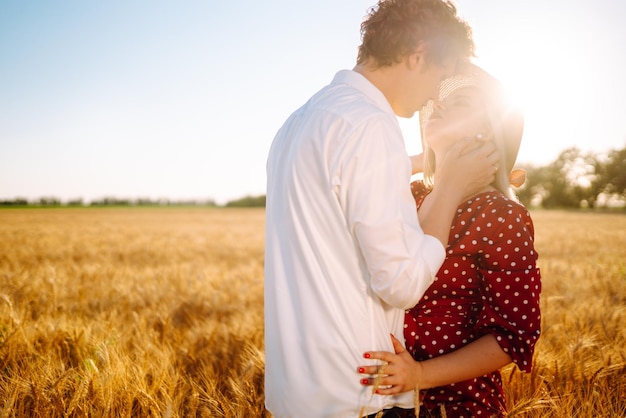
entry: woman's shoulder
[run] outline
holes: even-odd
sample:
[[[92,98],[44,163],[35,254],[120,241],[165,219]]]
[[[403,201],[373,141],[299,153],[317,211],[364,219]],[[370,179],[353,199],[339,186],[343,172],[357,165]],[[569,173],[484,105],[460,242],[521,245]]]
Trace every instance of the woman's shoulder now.
[[[525,206],[518,201],[512,198],[507,196],[499,190],[491,190],[489,191],[482,192],[469,198],[465,203],[466,206],[472,206],[485,211],[495,211],[498,213],[504,212],[505,213],[529,213]]]
[[[486,218],[491,221],[495,221],[501,224],[509,224],[515,220],[515,223],[521,223],[528,226],[532,226],[532,219],[530,213],[526,207],[516,200],[507,196],[500,191],[489,191],[478,194],[469,199],[465,204],[465,211],[472,212],[474,218]]]

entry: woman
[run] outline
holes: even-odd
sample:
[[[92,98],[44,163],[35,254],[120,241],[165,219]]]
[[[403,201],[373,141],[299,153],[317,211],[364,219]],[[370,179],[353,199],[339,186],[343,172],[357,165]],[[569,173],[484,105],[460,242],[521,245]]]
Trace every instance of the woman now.
[[[404,334],[407,350],[392,336],[396,353],[366,352],[365,358],[382,360],[387,363],[384,367],[370,366],[359,367],[359,373],[371,375],[361,380],[364,385],[376,385],[377,394],[391,394],[416,389],[420,390],[419,417],[445,416],[452,417],[502,416],[507,412],[499,369],[513,361],[524,372],[531,371],[534,346],[540,335],[540,272],[536,265],[533,223],[527,210],[516,201],[509,185],[522,134],[523,119],[520,113],[508,105],[501,86],[494,78],[476,66],[469,64],[460,74],[442,83],[439,101],[429,104],[420,115],[424,142],[424,181],[411,184],[419,214],[428,208],[430,190],[437,178],[437,163],[453,144],[470,133],[486,140],[493,140],[501,154],[495,181],[479,193],[467,197],[459,207],[450,232],[446,258],[434,282],[417,305],[406,312]]]

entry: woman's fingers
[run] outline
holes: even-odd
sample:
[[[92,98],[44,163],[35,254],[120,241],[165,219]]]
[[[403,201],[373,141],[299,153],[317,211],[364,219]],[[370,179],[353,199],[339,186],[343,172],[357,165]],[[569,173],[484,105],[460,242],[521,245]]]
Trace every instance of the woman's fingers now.
[[[369,376],[362,377],[360,381],[362,385],[367,386],[375,386],[375,393],[382,395],[390,395],[399,393],[402,389],[402,386],[398,384],[397,379],[393,374],[377,374],[376,371],[368,368],[367,371],[370,371]],[[373,366],[374,368],[377,366]]]
[[[364,358],[372,360],[380,360],[386,362],[390,362],[394,360],[395,354],[390,352],[384,351],[368,351],[370,352],[365,352],[363,355]]]
[[[375,384],[375,380],[379,384],[384,384],[380,381],[385,380],[385,385],[390,384],[388,380],[394,375],[394,368],[392,364],[384,361],[380,364],[367,366],[360,366],[356,369],[359,374],[366,375],[361,379],[361,383],[365,385],[370,385]],[[383,353],[386,354],[392,354],[390,353]]]
[[[399,393],[400,393],[400,386],[395,385],[397,386],[381,387],[377,388],[375,392],[376,393],[380,395],[393,395]]]
[[[408,383],[409,370],[408,366],[414,361],[400,340],[391,335],[390,336],[395,353],[383,351],[373,351],[364,353],[364,358],[372,360],[379,360],[382,362],[377,365],[359,366],[356,371],[362,375],[360,382],[365,386],[374,386],[374,389],[377,394],[386,395],[396,394],[410,389]]]
[[[407,351],[406,350],[402,343],[392,334],[390,334],[390,335],[392,342],[394,348],[395,354],[399,354],[405,351]]]
[[[381,365],[377,365],[373,366],[360,366],[357,370],[358,374],[371,375],[377,375],[386,374],[384,370],[388,370],[387,367],[389,366]]]

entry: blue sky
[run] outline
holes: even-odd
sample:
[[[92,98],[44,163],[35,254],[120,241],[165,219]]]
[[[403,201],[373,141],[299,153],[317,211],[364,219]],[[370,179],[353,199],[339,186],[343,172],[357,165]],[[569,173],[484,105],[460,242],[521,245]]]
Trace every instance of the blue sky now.
[[[218,2],[206,0],[168,1],[111,0],[107,2],[19,0],[0,1],[0,199],[51,196],[64,200],[82,198],[88,201],[108,196],[133,198],[214,199],[221,203],[250,194],[265,193],[265,161],[272,137],[288,115],[328,82],[338,70],[353,67],[359,42],[359,24],[374,0],[265,1]],[[621,21],[626,14],[626,3],[615,1],[550,0],[458,0],[459,13],[473,26],[478,55],[476,61],[502,80],[526,109],[526,130],[518,161],[543,164],[551,161],[569,145],[597,152],[626,146],[626,56],[626,34]],[[401,120],[409,153],[419,151],[416,120]]]

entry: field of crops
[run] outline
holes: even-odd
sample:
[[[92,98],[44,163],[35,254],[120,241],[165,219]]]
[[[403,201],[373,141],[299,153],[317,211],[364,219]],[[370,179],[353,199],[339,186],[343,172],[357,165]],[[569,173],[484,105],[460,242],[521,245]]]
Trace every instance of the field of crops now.
[[[0,209],[0,417],[264,417],[263,376],[263,251],[264,211],[260,209],[146,208],[66,209]],[[537,210],[533,215],[543,280],[543,334],[537,346],[534,371],[528,375],[509,367],[503,371],[511,417],[626,417],[626,214],[603,214]]]

